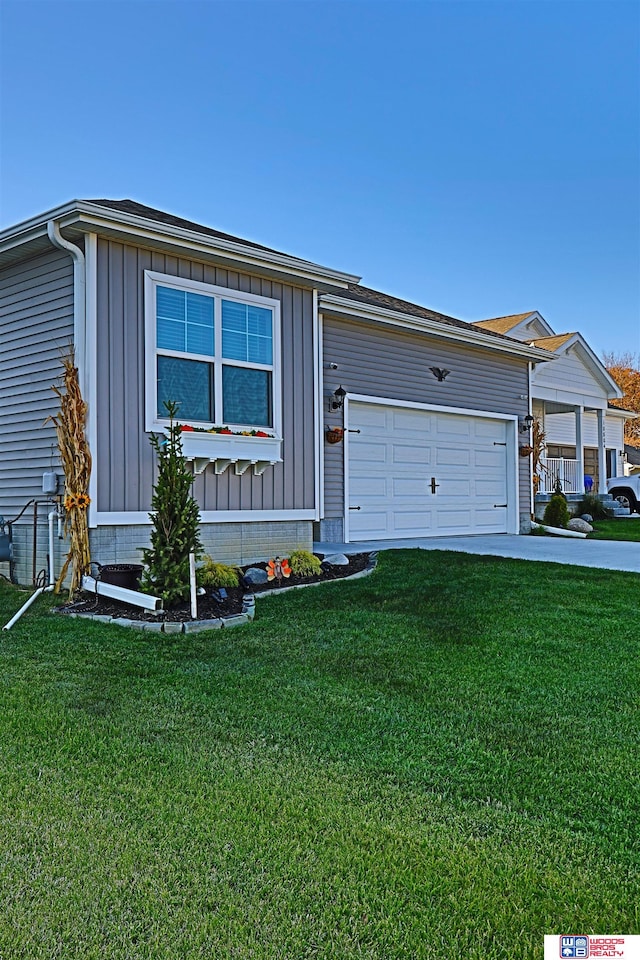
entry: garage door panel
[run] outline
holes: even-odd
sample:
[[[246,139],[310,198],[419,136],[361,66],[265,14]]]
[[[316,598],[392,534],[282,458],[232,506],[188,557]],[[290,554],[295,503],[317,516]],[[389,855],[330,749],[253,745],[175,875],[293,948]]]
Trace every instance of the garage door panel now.
[[[377,538],[384,539],[395,536],[389,525],[389,516],[387,511],[368,511],[366,515],[360,512],[352,514],[350,521],[351,534],[354,539],[373,539]]]
[[[504,452],[504,448],[498,447],[492,447],[487,449],[481,449],[475,448],[473,452],[473,464],[474,468],[486,468],[495,471],[503,466],[505,457]]]
[[[380,477],[361,477],[358,482],[358,490],[360,498],[365,498],[369,497],[376,498],[386,498],[390,493],[393,482],[392,478]]]
[[[453,436],[459,438],[470,437],[473,428],[472,424],[468,418],[447,414],[438,414],[436,420],[437,434],[440,439]]]
[[[357,462],[354,457],[352,461],[357,464],[356,469],[365,467],[369,465],[377,466],[386,461],[388,444],[384,440],[380,440],[373,442],[360,440],[357,446]]]
[[[465,477],[465,478],[442,480],[435,496],[435,499],[441,501],[447,498],[461,498],[465,500],[469,499],[473,495],[474,482],[472,478]]]
[[[392,462],[395,464],[408,464],[413,466],[417,463],[428,465],[431,459],[431,451],[429,447],[424,445],[393,443],[392,448]]]
[[[414,434],[418,437],[422,437],[431,433],[432,427],[432,419],[431,415],[418,411],[395,409],[392,415],[392,429],[401,433]]]
[[[392,494],[394,498],[406,497],[410,497],[414,499],[430,497],[430,488],[425,478],[415,477],[408,477],[406,478],[394,478],[392,481]]]
[[[432,515],[431,511],[410,511],[394,510],[393,515],[394,527],[397,535],[404,533],[411,535],[416,535],[412,532],[416,530],[422,531],[418,535],[428,535],[432,525]]]
[[[467,449],[460,449],[444,447],[437,447],[435,462],[437,466],[446,467],[454,466],[455,467],[469,467],[471,462],[471,451]]]
[[[387,429],[388,425],[389,412],[387,408],[383,408],[376,405],[362,405],[358,411],[358,421],[357,426],[362,430],[374,430],[383,431]]]
[[[455,509],[440,509],[438,512],[438,529],[461,529],[467,530],[471,524],[472,520],[472,515],[470,509],[453,510]]]
[[[494,478],[480,479],[477,478],[474,483],[474,496],[477,498],[488,498],[498,501],[501,497],[503,503],[506,496],[505,484]]]
[[[474,422],[474,431],[476,438],[489,440],[504,441],[506,436],[506,423],[503,421],[495,421],[479,418]]]
[[[352,540],[402,538],[483,532],[506,532],[509,510],[493,505],[506,503],[507,426],[505,422],[466,414],[449,414],[353,401],[350,405],[350,427],[361,432],[349,434],[347,450],[350,501],[349,520],[349,535]],[[432,476],[438,485],[434,494],[431,489]]]

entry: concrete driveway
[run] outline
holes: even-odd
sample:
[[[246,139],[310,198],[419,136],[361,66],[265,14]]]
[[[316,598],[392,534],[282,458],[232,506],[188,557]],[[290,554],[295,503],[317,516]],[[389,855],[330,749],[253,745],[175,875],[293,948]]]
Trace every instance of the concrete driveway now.
[[[501,535],[480,535],[474,536],[370,541],[351,543],[314,543],[314,550],[320,553],[338,552],[355,553],[378,550],[405,549],[443,550],[466,553],[616,570],[640,573],[640,542],[609,541],[552,537]]]

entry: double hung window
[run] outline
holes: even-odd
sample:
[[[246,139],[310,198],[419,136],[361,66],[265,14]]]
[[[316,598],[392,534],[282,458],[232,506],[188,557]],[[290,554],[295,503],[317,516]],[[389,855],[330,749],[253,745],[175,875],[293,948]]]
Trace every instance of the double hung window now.
[[[235,431],[266,430],[279,434],[279,301],[192,281],[146,272],[147,394],[147,429],[167,419],[166,402],[175,401],[178,405],[178,417],[181,422],[206,428],[227,426]]]

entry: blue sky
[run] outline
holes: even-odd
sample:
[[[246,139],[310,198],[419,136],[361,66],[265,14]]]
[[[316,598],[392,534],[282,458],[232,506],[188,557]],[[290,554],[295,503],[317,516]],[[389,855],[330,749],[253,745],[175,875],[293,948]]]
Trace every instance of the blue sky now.
[[[538,309],[557,332],[581,330],[596,351],[640,351],[640,3],[576,0],[402,2],[271,0],[136,2],[2,0],[0,225],[4,227],[74,198],[127,197],[318,262],[363,276],[363,283],[469,321]]]

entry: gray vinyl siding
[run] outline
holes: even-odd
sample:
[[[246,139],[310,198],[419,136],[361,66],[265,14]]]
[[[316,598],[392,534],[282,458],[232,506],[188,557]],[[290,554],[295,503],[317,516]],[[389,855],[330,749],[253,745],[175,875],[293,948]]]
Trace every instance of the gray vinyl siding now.
[[[323,350],[325,427],[342,425],[342,414],[328,412],[329,397],[340,383],[348,393],[467,409],[524,416],[528,413],[528,366],[526,361],[499,355],[494,352],[446,342],[435,338],[378,325],[333,318],[323,315]],[[324,443],[325,496],[324,518],[342,518],[344,514],[344,448],[342,443],[332,445]],[[519,497],[521,518],[530,517],[530,458],[519,458]],[[451,374],[440,383],[428,369],[433,366],[449,369]],[[338,370],[329,370],[329,363],[338,363]]]
[[[146,511],[150,509],[155,461],[144,426],[144,270],[148,270],[277,299],[281,301],[283,420],[282,463],[267,468],[259,478],[249,470],[239,478],[231,467],[217,477],[210,466],[194,482],[194,493],[202,510],[312,510],[315,506],[314,464],[313,303],[312,291],[182,258],[102,239],[98,240],[97,339],[97,434],[98,508],[99,512]]]
[[[12,520],[32,497],[42,497],[42,473],[52,466],[52,446],[54,466],[58,464],[57,446],[54,426],[43,421],[58,410],[58,402],[51,385],[61,382],[61,355],[73,341],[73,270],[71,258],[62,251],[53,250],[46,254],[12,266],[0,274],[0,515]],[[25,522],[32,518],[28,511]]]

